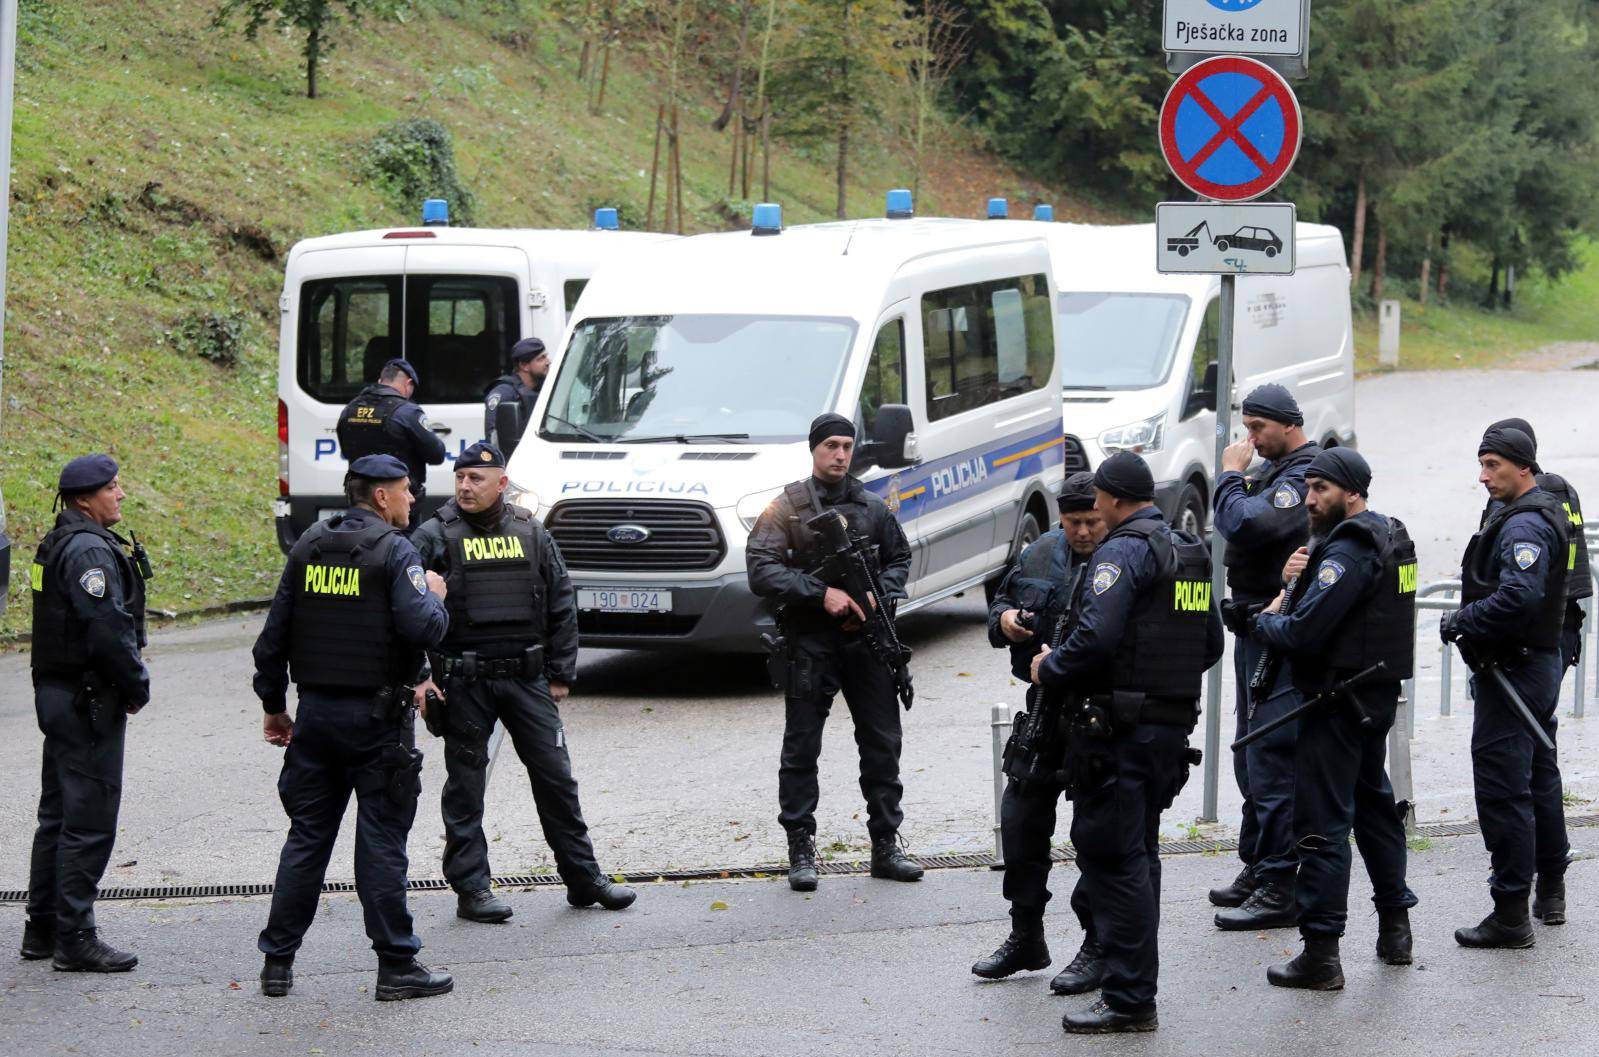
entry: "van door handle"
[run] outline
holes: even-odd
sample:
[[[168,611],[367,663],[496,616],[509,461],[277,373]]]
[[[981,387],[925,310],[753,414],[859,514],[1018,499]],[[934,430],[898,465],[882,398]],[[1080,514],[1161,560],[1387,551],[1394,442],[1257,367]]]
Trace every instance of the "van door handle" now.
[[[432,432],[439,435],[448,435],[453,432],[450,426],[436,424],[429,427]]]

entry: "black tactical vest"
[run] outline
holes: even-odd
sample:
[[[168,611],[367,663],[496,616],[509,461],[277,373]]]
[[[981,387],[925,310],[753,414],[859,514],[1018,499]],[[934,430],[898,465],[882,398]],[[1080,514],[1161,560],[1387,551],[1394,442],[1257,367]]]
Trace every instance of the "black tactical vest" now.
[[[1539,487],[1548,492],[1560,503],[1570,524],[1571,541],[1567,561],[1566,598],[1572,602],[1593,595],[1593,581],[1579,496],[1563,477],[1553,474],[1538,474],[1537,481]]]
[[[379,392],[379,386],[367,386],[342,412],[337,425],[337,433],[341,454],[349,463],[367,455],[380,454],[396,455],[409,465],[410,439],[392,420],[396,411],[409,401],[392,391]]]
[[[1293,595],[1296,605],[1308,589],[1328,545],[1339,538],[1361,537],[1379,554],[1382,564],[1380,574],[1365,596],[1352,607],[1313,660],[1297,658],[1292,662],[1295,687],[1306,694],[1321,690],[1338,675],[1362,671],[1378,663],[1385,663],[1390,681],[1402,681],[1412,677],[1414,664],[1417,564],[1415,547],[1402,521],[1373,514],[1369,517],[1360,515],[1343,520],[1312,553]]]
[[[1136,536],[1146,540],[1155,558],[1158,578],[1135,603],[1110,664],[1087,692],[1133,691],[1156,697],[1199,700],[1205,668],[1212,585],[1212,566],[1207,547],[1194,536],[1173,530],[1157,519],[1140,519],[1122,524],[1107,537]],[[1091,572],[1079,590],[1090,588]]]
[[[1495,510],[1468,544],[1462,562],[1462,606],[1486,598],[1498,588],[1501,574],[1497,541],[1504,524],[1512,515],[1530,510],[1539,514],[1553,527],[1559,539],[1569,544],[1571,523],[1563,505],[1552,494],[1538,487]],[[1537,615],[1529,624],[1510,633],[1506,638],[1506,645],[1546,649],[1559,647],[1565,619],[1567,566],[1572,559],[1568,548],[1562,553],[1543,556],[1545,575],[1543,600]]]
[[[837,505],[828,504],[815,487],[810,478],[785,485],[784,491],[798,521],[790,526],[790,540],[792,544],[792,564],[803,570],[817,570],[830,555],[819,536],[808,527],[808,521],[824,512],[835,510],[847,519],[850,537],[866,537],[868,528],[867,513],[862,504],[842,501]],[[841,572],[836,571],[819,577],[831,587],[842,587],[844,582]],[[846,488],[845,501],[849,496],[853,488]]]
[[[398,643],[392,617],[387,558],[400,537],[394,527],[378,519],[358,531],[332,531],[345,517],[340,515],[312,526],[299,539],[289,555],[289,575],[294,594],[290,638],[290,674],[299,685],[375,690],[404,680],[406,660],[420,664],[420,651],[407,650]]]
[[[1291,555],[1308,540],[1309,524],[1302,502],[1295,508],[1303,525],[1292,536],[1273,546],[1259,547],[1245,547],[1228,544],[1224,552],[1223,563],[1227,570],[1227,586],[1234,595],[1265,599],[1273,598],[1281,588],[1283,566]],[[1323,450],[1318,444],[1308,443],[1299,449],[1270,464],[1266,475],[1249,483],[1247,492],[1251,497],[1263,496],[1271,502],[1279,483],[1290,471],[1307,464]]]
[[[451,619],[443,647],[448,650],[474,649],[492,643],[513,644],[523,648],[540,642],[544,634],[544,587],[541,573],[543,558],[531,513],[522,508],[508,505],[498,531],[483,533],[471,526],[452,505],[438,513],[448,557],[446,608]]]
[[[146,646],[146,611],[144,582],[124,549],[128,545],[120,536],[91,520],[74,518],[63,523],[59,517],[56,525],[41,541],[30,571],[33,609],[31,666],[34,671],[46,674],[74,677],[83,673],[88,663],[87,643],[82,624],[73,614],[67,593],[74,585],[67,582],[60,570],[60,558],[70,538],[80,533],[98,536],[108,543],[116,561],[124,593],[123,604],[135,621],[138,647]]]

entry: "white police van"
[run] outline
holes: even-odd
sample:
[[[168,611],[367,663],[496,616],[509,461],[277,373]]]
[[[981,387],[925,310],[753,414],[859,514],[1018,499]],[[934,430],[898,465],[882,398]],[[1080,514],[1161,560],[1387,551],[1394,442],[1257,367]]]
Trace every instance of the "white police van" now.
[[[564,353],[546,385],[508,471],[522,503],[536,508],[564,554],[578,593],[582,642],[600,647],[755,650],[772,620],[747,589],[744,547],[750,527],[783,485],[810,472],[806,435],[812,418],[828,410],[851,416],[859,427],[855,473],[895,510],[913,547],[907,611],[995,579],[1019,547],[1053,522],[1062,458],[1059,370],[1048,247],[1040,235],[976,221],[911,218],[908,191],[891,194],[889,219],[782,227],[778,206],[758,206],[753,231],[699,236],[651,247],[597,275],[578,304]]]
[[[1057,326],[1062,333],[1066,471],[1093,470],[1106,455],[1118,450],[1138,451],[1150,464],[1157,483],[1157,503],[1173,524],[1199,533],[1209,521],[1217,400],[1216,369],[1219,335],[1219,279],[1211,276],[1163,275],[1156,271],[1154,225],[1100,226],[1053,224],[1049,234],[1058,292]],[[1355,445],[1354,352],[1348,272],[1341,233],[1334,227],[1300,223],[1297,230],[1297,272],[1291,276],[1240,275],[1237,281],[1233,384],[1230,389],[1234,439],[1244,436],[1238,403],[1252,388],[1268,382],[1282,383],[1294,394],[1304,413],[1306,436],[1324,445]]]
[[[415,365],[422,380],[414,398],[424,407],[433,430],[443,438],[451,457],[483,438],[485,389],[507,369],[508,348],[523,336],[542,337],[554,354],[578,295],[598,268],[670,236],[617,231],[615,209],[598,209],[594,230],[473,229],[447,227],[447,206],[440,200],[427,202],[422,227],[354,232],[303,240],[290,249],[280,307],[281,318],[278,415],[279,497],[274,509],[279,543],[286,551],[310,523],[344,507],[342,481],[347,467],[334,434],[339,413],[389,358],[404,357]],[[424,514],[454,492],[450,462],[429,469]]]

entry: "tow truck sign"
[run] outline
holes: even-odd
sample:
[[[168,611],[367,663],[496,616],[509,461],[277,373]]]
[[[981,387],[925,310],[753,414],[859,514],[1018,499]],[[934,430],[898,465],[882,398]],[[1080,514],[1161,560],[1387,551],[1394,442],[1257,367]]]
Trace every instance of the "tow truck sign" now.
[[[1156,205],[1157,271],[1170,274],[1292,274],[1295,270],[1295,239],[1296,207],[1290,203],[1219,204],[1167,202]]]

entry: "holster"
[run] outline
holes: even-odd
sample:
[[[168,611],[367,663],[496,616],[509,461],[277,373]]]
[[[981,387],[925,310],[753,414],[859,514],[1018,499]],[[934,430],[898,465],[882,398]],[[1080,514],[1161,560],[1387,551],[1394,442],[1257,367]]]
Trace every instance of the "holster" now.
[[[378,722],[392,722],[404,724],[410,720],[410,712],[413,702],[413,688],[408,685],[401,684],[379,688],[374,694],[371,713],[372,719]]]
[[[85,718],[92,734],[97,738],[109,735],[114,728],[121,705],[119,694],[100,685],[98,678],[92,673],[85,673],[81,687],[74,699],[74,706]]]
[[[776,635],[764,633],[760,636],[763,646],[767,649],[766,668],[768,677],[774,688],[786,693],[789,683],[789,670],[790,664],[786,638],[780,633]]]
[[[425,694],[426,707],[424,713],[424,724],[429,733],[436,737],[443,737],[448,729],[448,720],[449,706],[447,700],[430,689]]]

